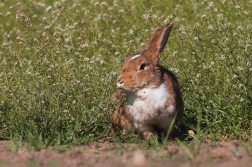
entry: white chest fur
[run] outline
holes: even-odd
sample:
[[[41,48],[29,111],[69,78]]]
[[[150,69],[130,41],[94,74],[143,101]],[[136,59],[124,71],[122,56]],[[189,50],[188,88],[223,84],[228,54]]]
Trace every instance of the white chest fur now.
[[[135,94],[131,92],[127,92],[126,94],[127,98],[127,108],[129,113],[132,117],[134,122],[144,122],[152,124],[158,124],[159,121],[166,119],[173,118],[174,114],[174,106],[167,106],[167,101],[171,98],[167,92],[167,91],[164,84],[161,84],[159,87],[155,88],[145,88],[141,90],[140,90]]]

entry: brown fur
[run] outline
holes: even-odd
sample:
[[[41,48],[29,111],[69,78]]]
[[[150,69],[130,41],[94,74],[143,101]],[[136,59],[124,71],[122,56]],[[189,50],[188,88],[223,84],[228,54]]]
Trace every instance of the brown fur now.
[[[121,71],[121,72],[118,78],[118,82],[124,81],[124,89],[127,90],[132,91],[136,91],[144,87],[146,86],[144,85],[150,85],[154,87],[155,87],[159,86],[160,82],[160,77],[157,77],[157,75],[159,75],[156,70],[155,70],[151,60],[148,57],[142,56],[138,58],[134,59],[134,61],[129,59],[130,58],[134,56],[131,56],[127,59],[126,59]],[[145,63],[146,65],[146,70],[139,72],[131,72],[133,71],[137,71],[139,68],[141,64],[142,64]],[[144,82],[144,83],[142,82],[143,80]],[[130,64],[129,62],[130,60]]]
[[[167,93],[173,97],[174,98],[169,99],[169,101],[167,101],[167,107],[171,106],[169,105],[174,105],[177,110],[177,114],[176,119],[177,123],[182,117],[184,109],[184,105],[183,101],[179,87],[178,81],[177,80],[174,74],[170,71],[160,66],[162,73],[163,74],[161,74],[164,81],[165,87],[166,85],[166,90],[169,92]]]
[[[115,109],[110,112],[110,119],[112,120],[113,124],[117,126],[121,129],[125,129],[126,131],[130,131],[133,127],[132,119],[131,118],[128,114],[125,109],[126,102],[126,98],[124,93],[123,90],[119,89],[113,94],[112,99],[112,101],[116,103],[117,105]],[[116,128],[113,126],[111,133],[111,135],[114,135],[116,131]]]
[[[155,87],[159,87],[161,83],[164,83],[166,90],[170,97],[166,104],[167,109],[171,105],[175,107],[176,111],[176,121],[179,121],[181,119],[184,108],[184,106],[177,79],[173,73],[159,65],[160,54],[163,50],[166,44],[173,25],[173,23],[170,23],[165,26],[159,29],[157,29],[148,41],[144,49],[140,52],[141,56],[132,59],[133,55],[128,56],[125,60],[124,64],[118,77],[118,83],[123,84],[123,89],[129,91],[135,92],[147,86],[155,88]],[[133,128],[133,124],[132,119],[127,112],[126,103],[126,99],[123,92],[120,90],[115,93],[114,96],[118,104],[115,110],[111,111],[111,118],[113,123],[118,126],[122,129],[129,131]],[[144,64],[146,65],[144,70],[139,70],[140,66]]]

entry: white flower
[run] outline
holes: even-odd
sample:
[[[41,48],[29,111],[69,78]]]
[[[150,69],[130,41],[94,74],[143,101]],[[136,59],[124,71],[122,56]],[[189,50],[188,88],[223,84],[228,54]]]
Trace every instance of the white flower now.
[[[213,25],[209,25],[208,28],[210,30],[214,30],[214,26]]]
[[[56,42],[60,42],[61,40],[62,39],[58,38],[57,37]]]
[[[250,67],[251,66],[251,62],[247,61],[246,65],[248,66],[246,67]]]
[[[65,37],[65,42],[69,42],[71,40],[71,36],[70,36],[66,38]]]
[[[223,55],[221,55],[220,60],[224,60],[225,58],[225,56]]]
[[[45,29],[49,29],[50,28],[48,24],[47,26],[46,24]]]
[[[42,21],[46,21],[46,17],[42,17]]]
[[[147,14],[143,14],[142,17],[143,19],[147,20],[151,17]]]
[[[52,6],[48,6],[46,9],[46,12],[49,12],[52,8]]]
[[[247,53],[248,49],[248,48],[252,47],[250,46],[252,45],[248,44],[245,46],[245,50]]]
[[[208,3],[208,7],[207,5],[206,10],[208,10],[212,9],[215,5],[213,1],[211,1]]]
[[[16,19],[18,22],[19,18],[19,14],[16,14]]]
[[[238,87],[241,88],[244,86],[243,84],[239,84]]]
[[[216,64],[212,61],[211,60],[209,67],[215,66],[213,65]]]
[[[34,42],[38,42],[38,39],[37,38],[33,38],[33,39]]]
[[[243,102],[245,100],[242,98],[240,98],[240,102]]]
[[[218,14],[217,17],[219,20],[223,20],[223,14]]]
[[[79,46],[82,48],[87,48],[89,45],[86,43],[82,44]]]
[[[64,6],[63,5],[62,2],[58,1],[54,3],[54,7],[56,8],[60,8]]]
[[[206,18],[206,14],[203,14],[201,17],[201,19],[205,19]]]
[[[102,2],[101,5],[106,6],[107,6],[108,3],[106,2]]]
[[[238,71],[240,71],[244,69],[244,68],[240,66],[237,67]]]
[[[235,7],[236,9],[240,9],[240,5],[236,5]]]
[[[236,30],[239,31],[243,31],[245,29],[241,26],[238,26]]]
[[[45,4],[41,2],[39,2],[35,3],[39,6],[44,7],[45,5]]]
[[[234,79],[238,77],[235,73],[232,78]]]
[[[154,19],[158,19],[158,17],[155,13],[154,15],[152,15],[153,20]]]
[[[214,7],[215,5],[213,1],[210,1],[208,5],[208,7]]]
[[[134,34],[134,30],[132,29],[130,29],[129,32],[129,34]]]

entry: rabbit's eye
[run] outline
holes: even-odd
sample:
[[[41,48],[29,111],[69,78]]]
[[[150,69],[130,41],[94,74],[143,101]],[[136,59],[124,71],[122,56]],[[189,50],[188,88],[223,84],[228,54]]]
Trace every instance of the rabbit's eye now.
[[[144,63],[142,64],[141,65],[139,69],[140,70],[144,70],[146,66],[146,64]]]

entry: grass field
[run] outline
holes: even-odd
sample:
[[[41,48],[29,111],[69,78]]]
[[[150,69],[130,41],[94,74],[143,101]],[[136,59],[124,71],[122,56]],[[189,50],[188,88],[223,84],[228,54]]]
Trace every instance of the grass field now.
[[[193,0],[189,1],[175,0],[164,2],[160,0],[141,0],[137,1],[129,0],[122,1],[116,0],[101,1],[97,0],[83,1],[79,0],[69,1],[16,1],[0,1],[0,135],[0,139],[9,139],[13,141],[25,141],[37,150],[53,145],[72,144],[85,144],[105,137],[111,131],[111,123],[109,119],[109,112],[114,106],[110,99],[116,87],[115,80],[125,57],[142,49],[150,35],[158,28],[171,21],[175,23],[167,45],[161,57],[161,64],[175,73],[180,83],[185,104],[185,112],[183,120],[175,128],[175,133],[178,137],[178,145],[190,139],[187,133],[191,128],[196,134],[197,139],[201,141],[230,140],[238,139],[244,141],[252,141],[252,18],[252,0],[229,1],[225,0],[201,1]],[[111,141],[118,142],[141,142],[131,134],[118,133]]]

